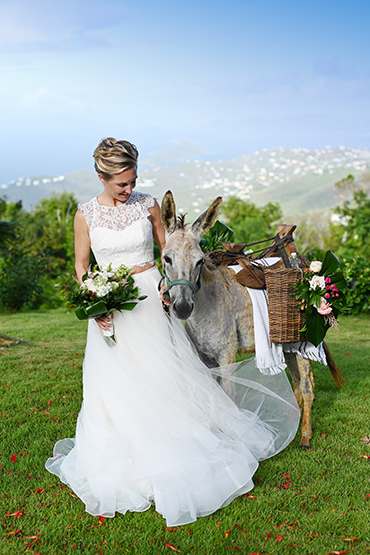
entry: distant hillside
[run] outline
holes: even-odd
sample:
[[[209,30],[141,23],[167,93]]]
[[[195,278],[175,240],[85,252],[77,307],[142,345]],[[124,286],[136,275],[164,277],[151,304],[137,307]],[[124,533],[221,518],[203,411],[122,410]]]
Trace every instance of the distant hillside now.
[[[191,219],[208,206],[209,202],[217,196],[222,196],[226,199],[232,195],[250,200],[258,205],[263,205],[270,201],[279,202],[285,215],[303,213],[310,210],[328,208],[335,206],[334,183],[350,174],[356,175],[370,169],[370,150],[366,149],[340,147],[336,148],[327,147],[321,150],[310,150],[302,148],[279,148],[273,149],[265,149],[227,161],[190,161],[171,166],[159,166],[140,172],[137,187],[144,192],[149,192],[160,200],[167,189],[171,189],[174,193],[178,209],[189,213]],[[22,178],[0,186],[0,196],[5,196],[10,201],[22,200],[25,209],[32,210],[41,198],[49,197],[52,193],[73,192],[80,202],[84,202],[101,192],[102,187],[95,172],[91,170],[81,170],[61,176],[41,176]]]

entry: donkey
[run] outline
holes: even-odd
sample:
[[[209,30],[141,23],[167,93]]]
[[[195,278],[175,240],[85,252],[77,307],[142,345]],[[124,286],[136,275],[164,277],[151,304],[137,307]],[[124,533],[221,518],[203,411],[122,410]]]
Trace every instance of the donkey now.
[[[246,288],[237,282],[234,271],[224,266],[215,266],[209,257],[203,253],[199,245],[201,235],[207,232],[218,217],[223,198],[218,197],[204,213],[200,215],[190,227],[185,227],[184,217],[176,218],[176,210],[172,192],[168,191],[162,200],[161,211],[162,222],[169,235],[162,254],[164,275],[167,281],[167,290],[171,303],[171,313],[176,317],[185,321],[185,327],[198,352],[200,359],[209,367],[223,366],[235,362],[235,356],[253,352],[255,348],[252,303]],[[314,380],[310,361],[292,353],[286,353],[285,358],[292,377],[295,396],[300,407],[303,411],[300,447],[307,450],[312,437],[311,416],[311,408],[314,397]],[[332,374],[337,384],[336,376]]]

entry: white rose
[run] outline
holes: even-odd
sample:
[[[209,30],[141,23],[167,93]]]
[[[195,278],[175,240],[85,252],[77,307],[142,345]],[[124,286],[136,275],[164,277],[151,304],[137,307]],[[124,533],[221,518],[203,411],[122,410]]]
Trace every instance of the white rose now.
[[[88,278],[82,283],[86,286],[87,290],[92,291],[93,293],[97,291],[97,289],[93,279],[92,278]]]
[[[325,280],[324,276],[319,276],[315,275],[309,282],[310,286],[311,289],[315,289],[318,286],[322,289],[326,288],[325,287]]]
[[[322,262],[315,260],[317,261],[313,261],[310,265],[310,270],[311,270],[316,273],[320,272],[320,271],[322,267]]]

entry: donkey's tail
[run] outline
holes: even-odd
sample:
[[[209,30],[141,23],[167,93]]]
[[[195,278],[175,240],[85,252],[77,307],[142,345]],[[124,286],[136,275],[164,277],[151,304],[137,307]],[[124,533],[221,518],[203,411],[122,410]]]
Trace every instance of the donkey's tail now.
[[[327,361],[328,366],[333,378],[335,383],[338,387],[342,387],[344,385],[345,381],[340,369],[338,368],[330,351],[325,341],[323,341],[323,345]]]

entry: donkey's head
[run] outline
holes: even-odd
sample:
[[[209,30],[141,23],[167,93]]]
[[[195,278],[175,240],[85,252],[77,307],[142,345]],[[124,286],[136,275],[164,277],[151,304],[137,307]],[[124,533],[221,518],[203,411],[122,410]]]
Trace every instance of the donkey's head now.
[[[177,318],[186,319],[190,316],[194,307],[194,295],[200,286],[200,277],[205,257],[199,245],[201,235],[209,230],[217,218],[221,207],[222,198],[218,197],[205,212],[201,214],[191,226],[185,228],[184,217],[176,218],[176,210],[172,192],[168,191],[163,198],[161,208],[161,216],[162,222],[169,235],[163,252],[164,272],[167,277],[168,294],[171,300],[172,312]]]

